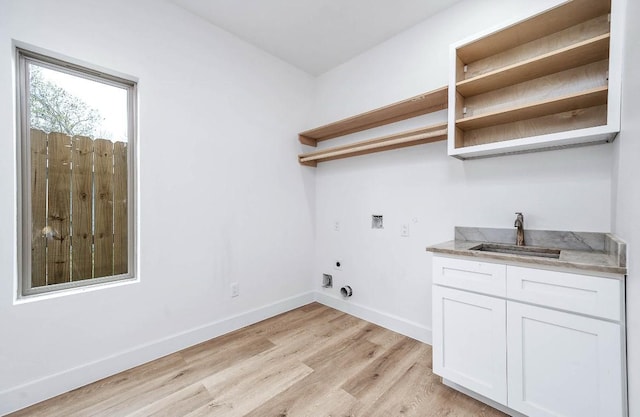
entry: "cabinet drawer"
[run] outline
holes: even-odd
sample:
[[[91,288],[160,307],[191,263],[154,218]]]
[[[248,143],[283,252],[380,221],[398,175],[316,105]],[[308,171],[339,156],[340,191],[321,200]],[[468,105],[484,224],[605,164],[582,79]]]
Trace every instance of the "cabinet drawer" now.
[[[620,280],[576,274],[511,266],[507,266],[507,298],[512,299],[604,318],[614,320],[621,320],[621,284]]]
[[[433,261],[433,283],[476,292],[504,297],[506,294],[506,285],[505,281],[506,273],[506,266],[504,265],[468,260],[448,258],[434,256]]]

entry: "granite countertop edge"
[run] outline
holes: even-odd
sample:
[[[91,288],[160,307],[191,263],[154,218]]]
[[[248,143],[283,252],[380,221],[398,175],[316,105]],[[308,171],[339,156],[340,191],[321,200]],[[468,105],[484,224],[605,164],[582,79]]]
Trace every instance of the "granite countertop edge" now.
[[[495,260],[553,267],[574,269],[587,272],[596,272],[626,275],[627,271],[626,265],[621,265],[622,259],[610,253],[602,251],[573,250],[569,249],[561,249],[560,255],[560,259],[534,257],[525,255],[520,255],[470,250],[472,247],[488,242],[480,241],[458,240],[454,240],[427,247],[427,251],[435,253],[469,257],[488,260]]]

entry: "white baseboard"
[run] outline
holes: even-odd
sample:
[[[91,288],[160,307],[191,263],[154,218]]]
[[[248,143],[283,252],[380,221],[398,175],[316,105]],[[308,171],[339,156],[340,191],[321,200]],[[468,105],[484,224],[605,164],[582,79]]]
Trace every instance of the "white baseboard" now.
[[[432,344],[432,333],[431,329],[418,323],[355,303],[348,299],[338,298],[320,291],[315,291],[315,300],[323,304],[396,332],[427,344]]]
[[[106,377],[159,358],[183,349],[296,308],[313,302],[315,298],[313,291],[295,296],[233,316],[135,347],[62,372],[46,376],[19,386],[0,392],[0,415],[7,414]]]
[[[432,344],[431,329],[417,323],[346,300],[315,291],[295,296],[233,316],[135,347],[89,363],[35,380],[0,392],[0,415],[10,413],[112,375],[205,341],[315,301],[428,344]]]

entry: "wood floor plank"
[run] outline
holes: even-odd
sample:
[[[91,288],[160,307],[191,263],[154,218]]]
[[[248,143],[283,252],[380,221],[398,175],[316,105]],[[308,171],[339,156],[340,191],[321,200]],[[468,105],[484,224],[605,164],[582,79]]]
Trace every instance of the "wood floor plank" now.
[[[311,398],[298,410],[294,413],[287,414],[290,416],[329,417],[351,417],[352,415],[344,411],[354,408],[358,402],[358,400],[340,388],[330,387],[327,386],[321,395],[317,395]]]
[[[373,331],[367,335],[367,340],[368,340],[383,347],[388,348],[394,345],[400,341],[406,339],[406,337],[398,333],[390,331],[380,326],[372,325],[378,328]]]
[[[125,415],[162,399],[173,392],[184,389],[195,383],[199,383],[210,375],[223,370],[265,351],[273,346],[269,341],[263,338],[259,338],[252,340],[244,340],[242,344],[230,351],[227,349],[213,350],[207,355],[176,369],[171,373],[140,384],[130,390],[128,398],[124,401],[118,402],[118,396],[101,403],[95,404],[85,409],[93,417],[109,417],[115,415]]]
[[[211,401],[212,397],[206,388],[201,383],[195,383],[173,393],[158,401],[153,402],[148,405],[137,410],[127,415],[127,417],[164,417],[183,416],[197,409]]]
[[[314,371],[297,360],[293,359],[284,361],[257,369],[253,368],[253,372],[241,378],[229,378],[225,375],[217,374],[215,378],[208,379],[203,382],[208,391],[213,398],[206,406],[202,407],[196,412],[188,415],[192,417],[202,416],[215,417],[240,417],[245,415],[298,382]]]
[[[202,378],[220,371],[222,371],[253,356],[271,349],[276,346],[272,342],[265,338],[259,338],[247,339],[233,342],[220,347],[211,347],[210,350],[201,352],[197,355],[181,353],[184,358],[188,368],[203,370],[202,374]]]
[[[431,355],[428,350],[424,350],[422,354],[390,388],[379,398],[366,408],[355,411],[353,414],[371,417],[394,417],[398,416],[417,417],[501,417],[506,415],[443,385],[440,378],[433,374],[429,364]]]
[[[261,344],[266,339],[262,337],[258,338],[254,335],[247,332],[235,331],[227,334],[204,342],[180,351],[181,356],[187,363],[191,363],[199,361],[214,354],[219,354],[223,351],[233,351],[237,349],[240,349],[248,343],[255,342],[257,338]]]
[[[314,371],[300,361],[300,356],[307,352],[316,352],[320,347],[334,344],[336,339],[341,340],[361,331],[368,324],[343,313],[336,314],[335,310],[316,323],[307,323],[305,327],[295,328],[283,333],[279,330],[273,339],[269,334],[264,335],[280,343],[272,348],[204,379],[203,383],[215,399],[192,415],[197,416],[204,415],[213,416],[240,416],[244,415],[276,395],[287,389],[294,383]],[[330,321],[323,320],[334,316]]]
[[[407,337],[402,337],[396,344],[392,346],[381,356],[360,372],[354,375],[340,387],[345,391],[351,395],[366,403],[373,402],[383,395],[388,388],[401,378],[408,368],[417,362],[421,353],[425,353],[431,354],[431,350],[427,345],[421,344]]]
[[[381,350],[380,346],[370,342],[362,337],[369,332],[369,326],[366,326],[348,339],[342,339],[334,338],[332,343],[318,349],[312,354],[303,359],[303,362],[316,371],[326,370],[326,368],[341,369],[340,365],[351,367],[356,363],[360,364],[364,361],[370,361],[379,355]],[[342,372],[335,372],[335,374],[342,374]]]
[[[290,311],[291,314],[287,313],[265,320],[247,328],[240,330],[258,336],[263,336],[267,335],[272,340],[296,330],[312,327],[312,325],[326,322],[327,320],[345,314],[325,306],[319,308],[316,308],[309,312],[306,312],[300,308]]]
[[[336,343],[321,350],[303,362],[315,371],[299,382],[246,415],[247,417],[284,416],[305,416],[304,410],[313,402],[322,401],[335,388],[344,383],[352,373],[359,371],[372,361],[380,354],[379,346],[365,340],[359,339],[340,343]]]
[[[432,373],[432,355],[430,346],[320,304],[312,303],[307,305],[96,382],[14,413],[9,417],[101,417],[157,417],[161,416],[182,417],[393,417],[501,417],[506,415],[443,385],[440,378]]]
[[[128,391],[144,381],[153,380],[169,372],[173,372],[177,369],[186,365],[178,352],[158,359],[79,388],[60,395],[50,400],[39,403],[12,414],[11,417],[41,416],[52,417],[64,417],[78,413],[82,413],[84,409],[94,404],[114,398],[118,398],[119,394]]]
[[[286,343],[294,339],[303,334],[308,335],[312,334],[319,338],[328,338],[337,331],[344,330],[348,330],[353,326],[361,326],[363,323],[352,322],[352,326],[342,325],[343,322],[348,321],[353,317],[343,313],[332,309],[325,312],[321,312],[317,310],[311,311],[306,319],[298,320],[289,324],[290,327],[285,329],[272,330],[268,333],[263,333],[265,337],[277,344],[282,343]]]
[[[85,408],[79,414],[72,414],[72,416],[85,416],[89,415],[93,417],[125,416],[135,412],[149,405],[163,400],[168,396],[175,392],[179,391],[190,386],[197,377],[191,377],[198,370],[187,368],[181,368],[173,371],[173,372],[143,383],[129,391],[128,395],[124,396],[120,395]]]

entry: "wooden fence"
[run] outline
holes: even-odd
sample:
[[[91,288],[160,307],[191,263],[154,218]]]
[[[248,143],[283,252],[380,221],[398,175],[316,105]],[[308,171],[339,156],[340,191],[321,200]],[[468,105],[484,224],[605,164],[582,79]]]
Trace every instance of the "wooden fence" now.
[[[79,136],[73,137],[59,133],[47,133],[31,128],[31,196],[32,218],[32,260],[31,269],[32,287],[82,280],[126,273],[128,268],[127,143]]]

